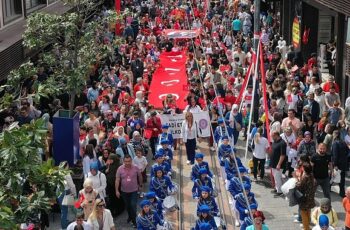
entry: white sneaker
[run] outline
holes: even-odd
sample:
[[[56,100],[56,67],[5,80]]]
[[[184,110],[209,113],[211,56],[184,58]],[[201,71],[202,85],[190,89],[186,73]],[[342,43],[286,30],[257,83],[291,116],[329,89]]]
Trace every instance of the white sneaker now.
[[[300,223],[300,222],[297,218],[292,221],[295,223]]]
[[[186,164],[187,162],[187,165],[190,165],[191,161],[187,160]]]
[[[210,147],[211,152],[212,151],[215,151],[215,148],[214,147]]]
[[[237,220],[235,220],[235,226],[238,227],[240,226],[240,222]]]

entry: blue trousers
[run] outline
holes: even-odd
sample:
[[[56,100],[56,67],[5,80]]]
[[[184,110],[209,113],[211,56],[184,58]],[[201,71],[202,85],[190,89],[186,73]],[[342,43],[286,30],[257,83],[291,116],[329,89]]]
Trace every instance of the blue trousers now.
[[[134,223],[136,223],[137,201],[137,191],[128,193],[124,192],[121,192],[121,197],[123,198],[125,206],[128,213],[128,219],[132,221]]]
[[[64,205],[62,205],[62,202],[65,195],[65,193],[62,193],[58,198],[59,206],[60,204],[61,214],[61,227],[62,229],[66,229],[69,223],[68,218],[68,206]]]

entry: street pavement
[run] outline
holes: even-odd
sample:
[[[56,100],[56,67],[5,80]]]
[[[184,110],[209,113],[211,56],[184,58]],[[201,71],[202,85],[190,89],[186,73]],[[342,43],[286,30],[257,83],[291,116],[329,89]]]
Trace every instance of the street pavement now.
[[[274,194],[270,192],[272,190],[270,178],[270,170],[266,169],[266,178],[262,181],[252,182],[252,188],[259,206],[259,210],[263,211],[266,218],[265,222],[269,227],[270,230],[296,230],[301,229],[300,223],[293,223],[294,215],[297,214],[297,206],[293,207],[288,207],[288,201],[283,197],[274,198]],[[174,155],[173,166],[175,173],[174,182],[180,184],[180,177],[182,177],[182,191],[181,189],[182,198],[178,197],[182,202],[181,204],[182,214],[177,211],[167,214],[168,221],[173,222],[174,230],[181,229],[188,230],[194,226],[195,220],[196,201],[192,199],[191,189],[193,184],[190,180],[190,173],[191,167],[186,164],[186,157],[183,145],[181,150],[182,158],[179,155],[179,151],[175,151]],[[338,194],[338,187],[332,187],[331,199],[332,201],[332,206],[338,214],[339,221],[338,225],[340,230],[344,225],[345,214],[342,205],[341,198]],[[228,200],[225,192],[221,189],[220,199],[222,199],[221,205],[227,220],[229,223],[228,230],[238,230],[239,228],[232,226],[231,212],[228,209],[230,197]],[[124,213],[115,219],[116,228],[119,230],[131,230],[130,225],[126,223],[127,214],[125,210]],[[240,139],[236,147],[238,151],[237,155],[241,158],[243,163],[248,167],[247,164],[252,154],[248,152],[246,161],[244,157],[245,153],[245,142]],[[210,152],[206,141],[199,143],[199,151],[205,152],[205,160],[209,162],[210,166],[214,169],[209,154],[215,154]],[[50,215],[51,225],[49,229],[56,230],[60,229],[60,221],[59,214],[55,214],[54,216]],[[316,198],[317,201],[324,197],[320,187],[318,187]],[[144,189],[148,190],[149,183],[147,182]],[[181,223],[178,223],[179,214],[181,214]],[[218,178],[223,184],[223,181],[218,173]],[[149,159],[149,165],[152,165],[152,160]],[[348,178],[345,184],[350,185]],[[179,166],[180,162],[182,165],[180,172]],[[70,215],[72,220],[75,217]],[[148,155],[150,159],[151,154]]]

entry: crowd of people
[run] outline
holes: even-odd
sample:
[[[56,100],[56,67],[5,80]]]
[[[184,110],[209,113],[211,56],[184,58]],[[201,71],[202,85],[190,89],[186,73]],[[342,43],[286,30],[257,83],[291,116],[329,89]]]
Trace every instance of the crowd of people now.
[[[123,7],[125,17],[116,28],[106,28],[104,42],[112,47],[115,37],[122,37],[126,40],[116,48],[112,55],[92,68],[88,77],[86,90],[77,95],[74,106],[80,114],[80,160],[84,176],[83,190],[77,192],[70,176],[66,177],[66,193],[60,196],[62,229],[82,229],[77,226],[94,229],[116,229],[112,219],[127,210],[130,226],[138,229],[151,230],[167,225],[163,200],[177,192],[177,186],[172,180],[173,154],[180,144],[185,144],[188,165],[192,166],[193,198],[198,200],[195,230],[215,229],[219,227],[214,217],[220,218],[220,211],[217,205],[215,185],[210,167],[203,159],[204,155],[197,151],[197,125],[192,114],[208,110],[212,132],[208,147],[217,152],[226,186],[232,197],[232,207],[236,221],[235,225],[241,229],[269,229],[264,223],[265,218],[258,206],[251,188],[251,181],[263,180],[265,176],[265,167],[271,167],[275,188],[272,192],[278,197],[283,195],[281,188],[285,180],[293,177],[297,180],[296,187],[301,195],[298,203],[300,212],[295,221],[301,222],[304,230],[309,230],[311,222],[315,225],[314,229],[331,229],[337,225],[337,214],[331,207],[330,187],[335,174],[340,174],[339,189],[346,213],[346,229],[350,229],[350,190],[345,191],[345,177],[349,167],[348,156],[350,145],[350,98],[345,99],[345,107],[340,107],[339,86],[331,75],[325,80],[319,69],[317,55],[312,54],[304,61],[300,53],[287,46],[280,34],[279,19],[276,12],[270,10],[261,12],[261,42],[266,73],[267,94],[263,95],[259,87],[254,93],[253,81],[249,81],[246,89],[242,88],[247,69],[252,63],[254,54],[252,41],[254,6],[252,1],[177,1],[125,1]],[[189,103],[186,108],[179,108],[175,97],[171,93],[162,101],[163,108],[154,108],[148,101],[149,90],[153,74],[157,67],[160,52],[185,51],[188,59],[186,63],[189,93],[185,100]],[[8,128],[15,120],[21,126],[41,117],[52,122],[52,115],[60,109],[67,109],[69,98],[64,94],[35,105],[29,94],[18,107],[9,109],[9,114],[4,120],[3,130]],[[236,155],[236,145],[241,133],[249,143],[249,148],[253,155],[253,180],[248,176],[248,170]],[[168,124],[162,123],[159,114],[185,113],[185,119],[181,127],[182,139],[174,139]],[[200,37],[191,39],[170,39],[161,32],[166,29],[200,29]],[[79,197],[75,207],[84,213],[77,215],[77,220],[68,226],[67,214],[68,210],[67,195]],[[325,199],[311,212],[315,205],[315,191],[319,184],[322,189]],[[36,79],[46,79],[51,69],[40,68]],[[49,140],[47,151],[43,155],[44,161],[52,157],[52,145]],[[263,100],[264,95],[268,99],[268,114],[265,113]],[[251,113],[258,117],[249,130]],[[141,198],[139,215],[137,209],[138,198]],[[149,192],[144,189],[144,183],[149,183]],[[147,156],[149,151],[152,155],[152,163]],[[31,93],[31,84],[25,85]],[[266,120],[270,120],[270,126],[266,127]],[[242,93],[241,101],[236,99]],[[268,128],[272,136],[267,136]]]

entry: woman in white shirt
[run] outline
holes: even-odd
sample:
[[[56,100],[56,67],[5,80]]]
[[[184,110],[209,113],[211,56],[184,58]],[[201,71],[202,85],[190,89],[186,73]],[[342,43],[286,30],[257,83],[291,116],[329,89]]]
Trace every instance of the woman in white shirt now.
[[[97,161],[97,158],[96,153],[92,144],[88,144],[85,149],[84,153],[83,162],[83,171],[85,178],[90,171],[90,165],[95,161]]]
[[[193,97],[191,97],[189,103],[189,105],[187,105],[183,112],[185,113],[189,112],[193,114],[194,113],[198,113],[202,111],[201,107],[198,105],[196,99]]]
[[[257,178],[258,171],[260,171],[260,179],[262,180],[264,177],[265,170],[266,153],[269,146],[269,142],[268,142],[267,138],[266,138],[262,136],[263,130],[262,128],[258,128],[257,132],[254,136],[253,142],[254,144],[253,157],[253,169],[254,179],[256,182]]]
[[[294,170],[292,166],[293,165],[294,167],[297,161],[296,156],[297,156],[296,145],[296,137],[291,127],[286,127],[288,128],[285,128],[283,133],[280,135],[287,145],[286,151],[288,159],[288,163],[284,169],[283,170],[283,175],[288,169],[288,176],[291,177]]]
[[[181,131],[182,137],[186,147],[187,160],[187,164],[191,164],[192,165],[194,164],[195,152],[196,145],[197,131],[197,124],[194,120],[193,115],[191,112],[186,112],[185,116],[185,120],[183,121]]]
[[[93,230],[114,230],[116,229],[113,221],[113,218],[110,211],[109,210],[105,208],[105,202],[101,199],[97,199],[95,202],[93,210],[88,219],[88,223],[91,225]]]

